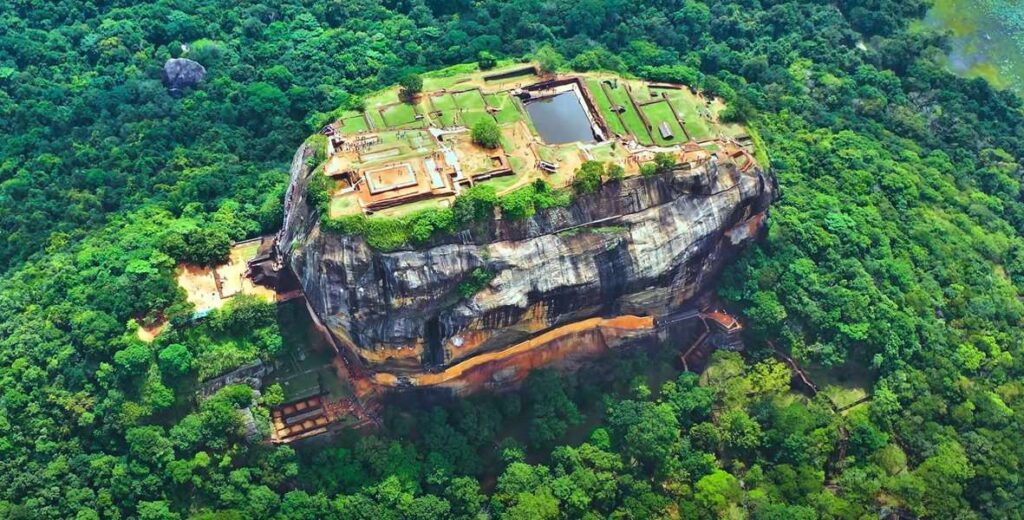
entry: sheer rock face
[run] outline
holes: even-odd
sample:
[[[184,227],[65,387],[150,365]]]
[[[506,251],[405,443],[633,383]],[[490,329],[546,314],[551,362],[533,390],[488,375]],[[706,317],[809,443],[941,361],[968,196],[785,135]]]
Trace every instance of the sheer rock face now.
[[[193,87],[202,81],[206,75],[206,69],[199,63],[189,59],[181,58],[175,58],[166,61],[162,71],[162,79],[165,86],[172,92],[177,93],[189,87]]]
[[[277,243],[301,283],[312,311],[338,341],[370,368],[406,376],[450,366],[484,352],[501,350],[551,329],[596,316],[635,315],[665,316],[702,290],[738,248],[757,234],[776,190],[774,179],[755,168],[743,174],[732,164],[711,163],[695,170],[679,170],[650,178],[633,178],[605,185],[598,193],[580,198],[570,207],[545,211],[523,222],[495,222],[485,229],[464,232],[415,249],[385,253],[371,249],[362,238],[323,232],[305,200],[306,185],[312,174],[304,159],[313,153],[303,147],[295,156],[285,210],[285,222]],[[496,275],[487,286],[468,299],[460,296],[457,288],[478,267]]]

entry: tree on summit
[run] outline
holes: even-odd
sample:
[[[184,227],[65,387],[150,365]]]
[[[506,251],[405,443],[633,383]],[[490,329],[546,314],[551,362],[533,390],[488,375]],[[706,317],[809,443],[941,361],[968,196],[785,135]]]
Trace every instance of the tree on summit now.
[[[401,87],[403,95],[407,100],[411,100],[413,98],[423,90],[423,79],[419,74],[411,73],[402,77],[399,83]]]
[[[489,118],[485,118],[474,124],[471,130],[471,137],[474,143],[489,149],[497,148],[500,144],[500,130],[494,120]]]

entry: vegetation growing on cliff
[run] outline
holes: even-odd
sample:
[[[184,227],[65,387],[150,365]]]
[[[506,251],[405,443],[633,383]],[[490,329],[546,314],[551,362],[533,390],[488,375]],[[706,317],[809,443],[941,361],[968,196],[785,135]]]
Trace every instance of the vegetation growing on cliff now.
[[[501,197],[497,196],[492,186],[478,185],[466,190],[455,199],[452,208],[425,209],[400,217],[356,215],[336,218],[329,217],[329,185],[334,181],[323,175],[313,175],[307,190],[309,201],[319,212],[322,229],[330,232],[364,237],[372,248],[384,251],[392,251],[402,247],[427,243],[432,238],[490,222],[494,217],[494,209],[500,206],[503,218],[514,221],[530,217],[539,209],[567,206],[571,201],[571,195],[565,190],[552,189],[547,183],[539,179],[532,184]]]
[[[897,511],[930,518],[1012,517],[1024,508],[1021,373],[1024,208],[1016,158],[1024,156],[1020,98],[946,73],[933,59],[943,44],[932,35],[904,30],[926,7],[919,1],[608,1],[352,2],[64,2],[7,2],[0,10],[0,208],[0,475],[0,516],[11,518],[473,518],[483,511],[497,518],[663,517],[859,518]],[[337,109],[414,71],[475,60],[482,50],[505,59],[540,49],[546,66],[612,70],[693,84],[725,97],[764,138],[785,195],[774,211],[767,243],[746,254],[722,288],[749,320],[749,361],[721,355],[700,380],[684,375],[663,384],[643,385],[632,362],[616,363],[615,389],[538,374],[519,397],[474,398],[452,409],[432,408],[388,418],[387,433],[304,452],[246,442],[240,409],[260,403],[245,387],[230,387],[198,405],[191,400],[202,347],[269,357],[275,346],[273,324],[254,318],[239,335],[186,327],[175,319],[155,344],[142,343],[125,324],[191,315],[173,279],[175,235],[216,227],[233,240],[272,230],[279,222],[287,161],[297,144]],[[832,377],[864,372],[871,400],[843,413],[787,392],[779,365],[766,361],[773,346]],[[201,86],[173,98],[158,81],[162,61],[185,51],[210,72]]]
[[[459,294],[464,298],[470,298],[489,284],[496,274],[492,271],[482,268],[478,268],[473,270],[467,280],[459,284],[458,289]]]
[[[328,213],[326,192],[321,186],[331,181],[322,175],[315,175],[310,186],[311,200],[315,200],[320,211],[321,225],[326,231],[364,237],[372,248],[389,251],[405,246],[425,243],[436,235],[449,234],[472,225],[489,221],[499,200],[493,187],[480,185],[466,190],[456,198],[452,207],[421,210],[402,217],[371,216],[357,215],[332,219]]]

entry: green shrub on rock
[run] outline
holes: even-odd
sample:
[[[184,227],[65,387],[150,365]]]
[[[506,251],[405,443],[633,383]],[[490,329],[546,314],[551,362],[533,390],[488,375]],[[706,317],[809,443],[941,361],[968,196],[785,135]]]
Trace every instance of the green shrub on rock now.
[[[600,186],[602,181],[602,177],[605,173],[604,166],[601,162],[589,160],[581,165],[575,172],[575,177],[573,181],[573,187],[578,193],[585,194],[596,192]]]

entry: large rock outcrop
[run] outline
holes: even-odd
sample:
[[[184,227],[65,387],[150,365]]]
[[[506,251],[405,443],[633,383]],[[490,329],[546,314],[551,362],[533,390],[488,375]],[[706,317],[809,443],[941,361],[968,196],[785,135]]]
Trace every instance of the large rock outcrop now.
[[[166,61],[162,70],[162,80],[164,84],[170,92],[177,94],[187,88],[196,86],[205,78],[207,71],[201,64],[192,60],[183,58],[174,58]]]
[[[568,338],[594,342],[593,332],[605,330],[602,341],[619,338],[627,327],[615,317],[651,317],[667,316],[701,291],[742,244],[756,235],[776,189],[772,178],[755,167],[743,173],[732,162],[710,162],[698,168],[607,184],[596,194],[580,198],[569,207],[545,211],[522,222],[495,222],[485,229],[464,232],[415,249],[392,252],[375,251],[361,238],[322,231],[318,216],[306,203],[306,186],[313,173],[305,161],[313,152],[304,147],[295,156],[286,202],[284,225],[277,245],[301,283],[312,311],[340,345],[373,372],[386,373],[378,382],[415,385],[452,384],[454,366],[480,366],[473,359],[499,359],[504,350],[531,348],[534,366],[552,361],[574,347]],[[470,298],[461,298],[458,288],[477,267],[495,273],[492,282]],[[488,360],[494,380],[506,374],[508,367]],[[545,342],[550,342],[559,353],[545,353]]]

